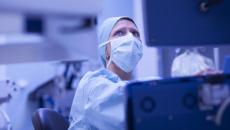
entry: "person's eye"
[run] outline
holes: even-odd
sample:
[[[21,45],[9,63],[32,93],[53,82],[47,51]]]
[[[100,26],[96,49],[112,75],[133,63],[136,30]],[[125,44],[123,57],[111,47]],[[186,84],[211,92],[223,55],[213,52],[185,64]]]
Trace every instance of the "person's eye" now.
[[[118,37],[126,35],[125,34],[125,32],[123,31],[116,31],[114,34],[114,36]]]
[[[139,32],[135,31],[132,32],[132,33],[134,37],[139,38],[140,38],[140,36]]]

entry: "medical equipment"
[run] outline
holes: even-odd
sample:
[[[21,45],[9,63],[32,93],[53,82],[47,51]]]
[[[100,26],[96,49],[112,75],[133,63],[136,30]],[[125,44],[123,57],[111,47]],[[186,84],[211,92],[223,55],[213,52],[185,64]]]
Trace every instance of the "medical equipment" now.
[[[146,44],[149,46],[159,46],[163,47],[170,46],[192,46],[211,45],[230,44],[230,39],[229,35],[230,33],[230,27],[229,23],[230,21],[230,17],[229,13],[230,11],[229,4],[230,6],[230,1],[226,0],[199,0],[195,1],[173,0],[144,0],[143,3],[144,4],[143,8],[145,32]]]
[[[8,79],[4,80],[1,80],[0,83],[0,130],[12,130],[12,125],[9,117],[5,110],[3,109],[2,105],[9,102],[14,94],[14,92],[18,90],[18,87],[15,82],[12,81]]]
[[[156,80],[141,82],[135,82],[131,83],[126,86],[127,102],[127,111],[126,117],[128,130],[167,130],[169,129],[176,130],[229,130],[230,128],[229,122],[230,120],[230,75],[212,75],[208,76],[192,77],[174,78],[162,80]]]

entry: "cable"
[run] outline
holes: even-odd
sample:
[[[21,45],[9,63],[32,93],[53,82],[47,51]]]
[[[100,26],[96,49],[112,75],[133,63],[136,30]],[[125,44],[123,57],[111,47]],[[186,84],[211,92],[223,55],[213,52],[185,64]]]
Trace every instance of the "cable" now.
[[[221,120],[226,109],[230,104],[230,97],[228,97],[222,104],[219,109],[218,108],[217,114],[214,120],[216,124],[217,125],[221,125]]]

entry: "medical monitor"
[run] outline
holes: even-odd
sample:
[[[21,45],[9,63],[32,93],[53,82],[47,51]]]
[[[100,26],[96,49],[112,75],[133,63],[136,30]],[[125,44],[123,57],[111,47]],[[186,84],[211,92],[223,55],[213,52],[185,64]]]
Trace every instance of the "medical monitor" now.
[[[214,76],[193,77],[173,78],[161,80],[144,81],[140,81],[131,83],[126,86],[126,96],[127,100],[126,111],[126,119],[128,130],[230,130],[230,123],[229,125],[230,118],[230,75],[212,75]]]
[[[143,6],[144,24],[146,43],[149,46],[155,46],[159,47],[172,46],[172,47],[179,46],[204,46],[213,45],[230,44],[230,8],[230,0],[168,0],[143,0]]]

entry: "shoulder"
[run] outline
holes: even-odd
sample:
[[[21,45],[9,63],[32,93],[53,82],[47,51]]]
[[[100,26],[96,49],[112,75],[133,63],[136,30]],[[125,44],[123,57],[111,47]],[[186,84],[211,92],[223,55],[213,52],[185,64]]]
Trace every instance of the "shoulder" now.
[[[88,100],[93,100],[98,96],[102,94],[100,93],[106,92],[106,93],[110,91],[114,91],[115,89],[119,89],[120,86],[124,86],[123,83],[118,76],[105,69],[101,69],[96,71],[91,72],[87,72],[80,81],[76,91],[76,95],[81,95],[81,97],[83,97]]]
[[[90,71],[85,74],[81,79],[78,85],[77,90],[78,91],[84,91],[82,90],[86,91],[90,90],[94,88],[97,88],[99,86],[106,86],[116,83],[120,81],[120,78],[118,76],[111,72],[106,69],[101,69],[94,71]]]
[[[116,82],[120,81],[120,78],[115,74],[106,69],[101,69],[94,71],[90,71],[85,74],[82,78],[79,84],[79,85],[83,84],[88,83],[91,81],[101,80],[105,79],[103,80],[108,80],[115,83]]]

